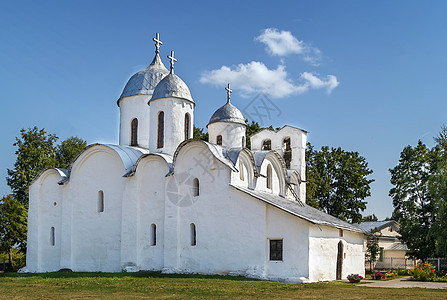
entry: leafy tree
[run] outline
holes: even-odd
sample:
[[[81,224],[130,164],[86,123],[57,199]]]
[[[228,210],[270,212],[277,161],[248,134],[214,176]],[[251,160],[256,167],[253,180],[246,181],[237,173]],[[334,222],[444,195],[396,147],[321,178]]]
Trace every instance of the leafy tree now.
[[[264,128],[260,127],[260,126],[258,122],[251,121],[253,122],[249,123],[248,119],[245,120],[246,124],[246,147],[249,149],[251,149],[251,145],[250,136],[262,130]]]
[[[365,256],[366,262],[369,262],[370,266],[370,271],[372,268],[372,264],[377,261],[377,257],[380,251],[380,250],[377,233],[370,233],[368,234],[367,235],[367,239]]]
[[[363,216],[361,222],[371,222],[378,221],[378,218],[374,215],[376,214],[372,214],[372,215]]]
[[[17,156],[13,169],[8,169],[7,183],[10,187],[15,198],[22,204],[28,204],[28,197],[26,190],[28,185],[43,168],[51,167],[67,168],[74,157],[81,149],[85,147],[86,142],[76,137],[72,137],[65,140],[59,145],[56,144],[58,137],[54,134],[47,134],[45,130],[34,127],[27,130],[23,129],[20,132],[21,137],[16,137],[16,141],[13,145],[17,147],[15,153]]]
[[[13,170],[8,169],[7,183],[10,187],[14,196],[21,204],[28,204],[28,196],[26,192],[26,189],[28,185],[33,179],[43,168],[51,166],[57,166],[57,163],[54,145],[58,138],[53,134],[49,134],[47,135],[44,129],[39,130],[36,126],[27,130],[23,129],[20,131],[21,135],[21,139],[16,137],[16,141],[13,145],[17,147],[15,153],[17,157]]]
[[[429,179],[434,170],[434,166],[436,161],[436,152],[429,149],[420,140],[415,147],[408,146],[404,148],[400,155],[399,164],[393,168],[389,170],[391,174],[391,182],[394,186],[389,193],[393,200],[394,209],[392,218],[400,223],[400,232],[402,241],[405,242],[414,257],[424,259],[434,255],[435,243],[435,238],[430,233],[430,229],[435,216],[434,213],[434,202],[429,189]]]
[[[436,256],[447,257],[447,178],[447,128],[443,127],[439,135],[435,139],[436,145],[432,150],[436,156],[435,167],[432,175],[429,180],[430,186],[430,191],[433,198],[433,212],[434,218],[432,226],[430,230],[430,236],[435,239],[436,251]]]
[[[208,141],[208,132],[204,133],[204,129],[200,128],[194,126],[193,131],[193,139],[203,140],[204,141]]]
[[[10,265],[13,266],[12,248],[18,246],[21,250],[25,250],[27,226],[27,206],[23,204],[11,195],[3,197],[0,201],[0,252],[9,252],[8,258]]]
[[[310,205],[315,207],[331,215],[346,221],[359,223],[362,219],[361,213],[366,207],[366,202],[363,200],[370,195],[370,183],[375,180],[367,178],[373,171],[369,169],[365,158],[360,156],[358,152],[349,152],[345,151],[340,148],[330,148],[324,145],[320,151],[315,151],[309,142],[306,155],[307,172],[306,176],[307,180],[307,191],[306,202]]]
[[[58,165],[58,167],[68,169],[72,161],[76,156],[79,152],[87,146],[86,141],[83,140],[77,137],[70,137],[60,143],[60,144],[56,146],[56,158]]]

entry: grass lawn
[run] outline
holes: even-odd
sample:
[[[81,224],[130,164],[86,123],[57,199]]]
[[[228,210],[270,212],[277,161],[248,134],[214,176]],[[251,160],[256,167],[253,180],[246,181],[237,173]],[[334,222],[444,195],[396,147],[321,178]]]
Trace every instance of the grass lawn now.
[[[0,275],[0,299],[110,299],[197,299],[212,298],[243,299],[249,298],[256,299],[276,298],[287,299],[297,298],[308,299],[447,299],[447,293],[442,290],[416,289],[386,289],[359,287],[347,282],[340,282],[304,284],[281,283],[248,279],[241,277],[219,276],[184,275],[168,275],[150,272],[141,272],[137,273],[52,273],[30,274],[4,273]]]

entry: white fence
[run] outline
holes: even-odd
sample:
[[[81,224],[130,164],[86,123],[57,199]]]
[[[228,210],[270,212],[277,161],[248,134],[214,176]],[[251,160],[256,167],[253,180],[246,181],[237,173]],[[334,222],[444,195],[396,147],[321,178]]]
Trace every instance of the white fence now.
[[[398,257],[400,258],[387,257],[372,263],[366,262],[365,264],[365,268],[368,269],[371,267],[373,269],[410,269],[416,264],[420,261],[414,259]]]
[[[438,272],[441,271],[447,271],[447,258],[428,258],[427,261],[428,262],[435,267]]]

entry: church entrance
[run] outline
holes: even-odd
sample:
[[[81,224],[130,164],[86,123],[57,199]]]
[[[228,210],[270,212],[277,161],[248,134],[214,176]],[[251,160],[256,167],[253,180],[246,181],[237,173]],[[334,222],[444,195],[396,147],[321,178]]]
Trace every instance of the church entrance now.
[[[336,280],[341,280],[342,275],[343,257],[343,243],[341,240],[338,244],[337,262],[336,267]]]

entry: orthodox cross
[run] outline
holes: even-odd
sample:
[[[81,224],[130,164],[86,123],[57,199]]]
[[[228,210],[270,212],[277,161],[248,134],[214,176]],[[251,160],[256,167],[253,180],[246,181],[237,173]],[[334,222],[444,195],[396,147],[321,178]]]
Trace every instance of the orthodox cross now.
[[[230,95],[232,92],[232,90],[230,88],[230,83],[228,83],[228,86],[224,89],[227,90],[227,102],[230,103]]]
[[[173,75],[174,71],[174,62],[177,62],[177,60],[174,56],[174,51],[171,51],[171,55],[167,56],[168,58],[169,60],[170,58],[170,71]]]
[[[160,44],[161,45],[163,44],[161,40],[159,38],[159,33],[156,33],[156,37],[154,38],[153,39],[154,43],[155,41],[156,53],[159,53]]]

